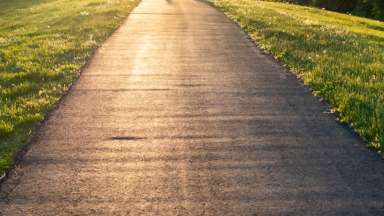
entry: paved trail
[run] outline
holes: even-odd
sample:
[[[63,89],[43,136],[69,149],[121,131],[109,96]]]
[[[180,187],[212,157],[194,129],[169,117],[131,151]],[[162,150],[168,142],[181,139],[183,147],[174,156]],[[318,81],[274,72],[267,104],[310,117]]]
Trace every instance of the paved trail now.
[[[4,183],[0,195],[0,215],[220,215],[329,215],[346,214],[354,215],[384,215],[384,162],[366,149],[356,137],[336,123],[333,116],[326,113],[326,107],[319,102],[296,79],[259,51],[239,28],[221,13],[199,0],[143,0],[126,22],[99,50],[72,90],[39,133],[37,141],[33,143],[20,165]]]

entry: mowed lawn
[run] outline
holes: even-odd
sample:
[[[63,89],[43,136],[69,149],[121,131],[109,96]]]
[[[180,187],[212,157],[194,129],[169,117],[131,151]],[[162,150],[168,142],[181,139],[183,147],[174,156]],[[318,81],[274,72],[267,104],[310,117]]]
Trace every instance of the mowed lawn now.
[[[37,125],[79,75],[80,70],[95,49],[104,40],[118,27],[137,4],[139,0],[0,0],[0,176],[12,164],[15,153],[27,142]]]
[[[384,150],[384,22],[351,16],[308,7],[299,6],[290,4],[250,0],[211,0],[214,4],[223,10],[229,17],[238,22],[263,49],[273,54],[276,58],[284,63],[294,72],[313,88],[314,94],[319,95],[331,105],[333,111],[339,113],[340,121],[348,123],[372,147],[376,148],[379,152]]]

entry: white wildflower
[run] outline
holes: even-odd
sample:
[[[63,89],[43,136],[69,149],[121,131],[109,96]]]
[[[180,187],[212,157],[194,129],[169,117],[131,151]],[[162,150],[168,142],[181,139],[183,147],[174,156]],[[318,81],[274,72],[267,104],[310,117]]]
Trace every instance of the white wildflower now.
[[[80,15],[83,16],[89,16],[90,14],[90,13],[86,11],[84,11],[80,12]]]

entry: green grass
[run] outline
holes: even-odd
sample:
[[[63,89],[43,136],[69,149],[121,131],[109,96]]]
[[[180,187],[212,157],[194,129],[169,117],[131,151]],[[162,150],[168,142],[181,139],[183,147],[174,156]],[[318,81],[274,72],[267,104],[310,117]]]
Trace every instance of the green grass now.
[[[299,6],[290,4],[249,0],[212,0],[212,2],[222,10],[231,18],[239,23],[262,48],[284,63],[295,73],[313,88],[313,92],[325,99],[340,116],[339,120],[347,123],[372,147],[376,148],[379,152],[384,150],[384,22],[351,16],[308,7]]]
[[[26,144],[36,126],[70,86],[78,76],[81,69],[95,49],[118,27],[129,13],[137,4],[139,0],[0,0],[0,176],[13,162],[14,155],[22,146]]]

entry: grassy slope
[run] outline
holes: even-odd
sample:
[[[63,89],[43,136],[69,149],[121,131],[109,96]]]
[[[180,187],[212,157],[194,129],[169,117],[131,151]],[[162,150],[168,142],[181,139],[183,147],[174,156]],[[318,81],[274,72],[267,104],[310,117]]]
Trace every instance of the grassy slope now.
[[[78,76],[80,70],[94,50],[124,19],[137,4],[138,0],[14,0],[0,0],[0,174],[13,163],[12,157],[27,141],[37,123],[43,119],[44,115],[68,88]]]
[[[377,21],[340,14],[312,8],[288,4],[250,0],[211,0],[230,17],[238,22],[260,46],[271,53],[278,59],[283,62],[302,78],[304,82],[312,86],[315,94],[319,95],[328,101],[335,112],[339,112],[341,121],[346,122],[372,146],[382,151],[384,147],[384,22]]]

